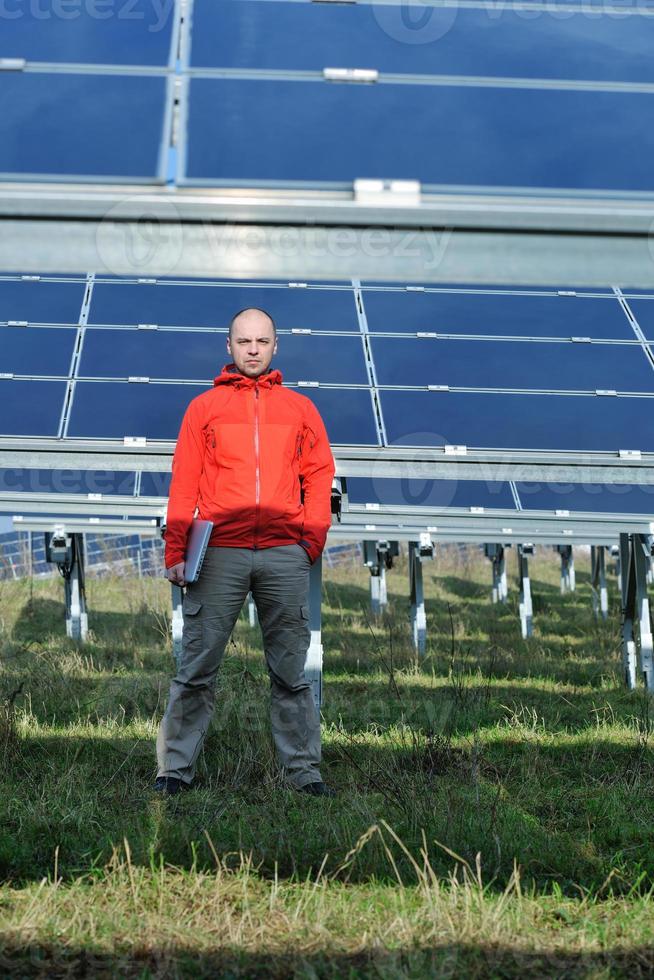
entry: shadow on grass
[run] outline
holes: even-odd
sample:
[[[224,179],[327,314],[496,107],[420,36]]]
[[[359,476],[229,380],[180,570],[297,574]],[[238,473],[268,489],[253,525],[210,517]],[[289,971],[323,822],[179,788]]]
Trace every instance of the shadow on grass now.
[[[92,606],[88,611],[89,628],[95,636],[104,641],[115,642],[127,639],[152,643],[163,642],[160,622],[152,609],[143,606],[134,613],[93,610]],[[38,597],[27,601],[20,611],[11,634],[11,640],[20,643],[40,642],[49,637],[66,637],[66,618],[64,602],[42,597]]]
[[[454,745],[444,734],[421,739],[409,730],[388,741],[358,738],[345,730],[325,739],[323,774],[340,792],[336,800],[317,800],[283,787],[275,767],[266,717],[260,716],[256,729],[233,721],[226,730],[212,730],[207,738],[194,791],[165,799],[151,791],[155,770],[153,738],[88,738],[71,735],[22,737],[4,753],[7,769],[0,812],[0,876],[15,883],[40,879],[52,870],[54,849],[59,848],[59,870],[66,881],[109,860],[115,844],[128,839],[134,862],[149,867],[153,859],[182,867],[212,868],[215,860],[206,835],[220,855],[250,853],[261,875],[303,878],[318,871],[327,853],[326,871],[334,870],[371,826],[387,820],[419,862],[424,833],[434,871],[446,876],[454,862],[435,842],[439,841],[474,866],[477,853],[492,891],[506,887],[516,860],[522,869],[523,881],[548,892],[554,880],[574,895],[580,889],[598,890],[611,874],[615,888],[629,890],[638,879],[646,890],[654,879],[654,856],[648,843],[654,812],[651,784],[653,754],[646,731],[626,745],[598,737],[585,743],[552,738],[539,743],[523,732],[498,732],[487,742],[479,735]],[[372,841],[357,855],[349,881],[396,880],[379,841]],[[415,880],[410,862],[398,851],[395,862],[407,884]]]
[[[149,980],[162,977],[227,978],[254,980],[286,980],[290,977],[312,977],[324,980],[356,980],[360,978],[437,976],[444,978],[466,977],[475,980],[488,977],[534,978],[607,976],[639,979],[651,977],[654,971],[654,946],[618,947],[601,952],[531,951],[498,944],[450,944],[401,948],[393,951],[374,946],[351,954],[316,951],[284,953],[249,953],[238,947],[225,947],[208,953],[174,945],[154,949],[143,942],[143,951],[106,954],[95,949],[34,942],[24,948],[14,942],[5,946],[0,958],[0,965],[8,975],[35,978],[98,976],[116,976]]]

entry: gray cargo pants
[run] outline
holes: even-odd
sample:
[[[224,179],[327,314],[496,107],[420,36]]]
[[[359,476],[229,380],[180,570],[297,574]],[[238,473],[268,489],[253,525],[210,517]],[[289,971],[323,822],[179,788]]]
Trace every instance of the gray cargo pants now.
[[[188,783],[193,779],[196,762],[214,710],[215,679],[228,640],[248,592],[252,591],[263,635],[264,651],[271,684],[271,725],[278,758],[287,779],[298,788],[320,779],[320,719],[303,669],[310,640],[308,597],[310,559],[300,544],[257,549],[209,546],[197,583],[187,585],[183,603],[184,620],[182,654],[176,675],[171,682],[169,700],[157,737],[158,776],[174,776]]]

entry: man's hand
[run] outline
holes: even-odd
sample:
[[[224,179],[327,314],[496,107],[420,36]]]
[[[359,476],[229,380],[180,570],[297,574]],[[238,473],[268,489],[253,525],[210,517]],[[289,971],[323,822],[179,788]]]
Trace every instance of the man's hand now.
[[[186,585],[185,578],[185,562],[183,561],[165,570],[165,576],[171,583],[182,587]]]

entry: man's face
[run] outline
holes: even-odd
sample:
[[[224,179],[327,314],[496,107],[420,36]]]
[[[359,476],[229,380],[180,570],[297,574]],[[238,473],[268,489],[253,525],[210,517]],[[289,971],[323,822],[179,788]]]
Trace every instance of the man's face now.
[[[272,325],[268,317],[257,311],[246,311],[240,315],[233,324],[231,337],[227,339],[227,350],[240,373],[248,377],[255,378],[267,371],[277,348],[277,343]]]

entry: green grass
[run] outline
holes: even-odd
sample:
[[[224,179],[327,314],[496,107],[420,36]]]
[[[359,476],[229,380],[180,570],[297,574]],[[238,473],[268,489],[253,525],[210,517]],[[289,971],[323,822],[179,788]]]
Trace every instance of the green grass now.
[[[381,621],[371,620],[366,569],[329,571],[324,591],[325,701],[323,713],[324,776],[340,790],[334,802],[305,798],[283,787],[274,761],[267,718],[268,685],[257,632],[240,619],[219,677],[216,717],[199,766],[198,790],[166,801],[153,797],[154,742],[172,667],[167,637],[169,594],[165,581],[90,580],[88,587],[91,641],[80,648],[64,637],[61,581],[0,583],[0,934],[0,972],[17,976],[259,977],[651,976],[654,971],[652,708],[645,692],[626,692],[620,677],[619,605],[613,580],[609,622],[593,620],[588,568],[577,568],[577,593],[561,597],[557,556],[542,551],[531,564],[536,626],[531,640],[520,639],[515,588],[506,606],[490,604],[490,566],[482,557],[444,554],[425,568],[429,636],[427,656],[417,659],[410,645],[406,566],[401,560],[389,576],[390,609]]]

